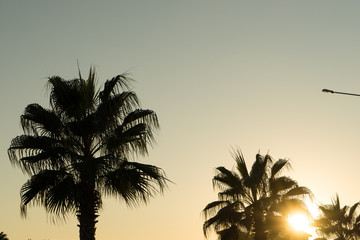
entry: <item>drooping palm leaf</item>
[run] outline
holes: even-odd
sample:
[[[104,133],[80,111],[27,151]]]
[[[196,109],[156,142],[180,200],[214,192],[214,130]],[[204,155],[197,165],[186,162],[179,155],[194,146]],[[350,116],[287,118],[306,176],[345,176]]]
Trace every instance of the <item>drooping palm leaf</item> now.
[[[69,194],[69,192],[74,191],[74,186],[75,184],[71,176],[63,170],[43,170],[30,178],[21,188],[21,200],[22,212],[25,217],[26,213],[26,206],[30,203],[42,205],[46,206],[49,212],[54,212],[61,211],[61,213],[65,213],[71,211],[75,209],[75,202],[73,198],[73,194]],[[63,192],[58,193],[57,199],[54,195],[54,189],[60,188]],[[68,208],[62,208],[61,204],[68,206]],[[61,198],[59,202],[59,193],[63,197]],[[59,203],[62,201],[64,203]]]
[[[272,194],[277,194],[282,191],[286,190],[291,189],[298,186],[297,182],[289,177],[284,176],[280,176],[282,177],[275,178],[270,179],[270,183],[269,190],[270,190]],[[285,193],[288,194],[288,193],[289,192]]]
[[[222,208],[231,204],[230,201],[224,200],[218,200],[220,201],[215,201],[208,204],[206,206],[202,211],[206,219],[208,216],[213,215],[219,210]]]
[[[301,186],[297,187],[295,187],[288,191],[288,192],[283,195],[288,198],[290,197],[293,197],[302,198],[306,196],[312,198],[313,196],[311,190],[309,188]]]
[[[116,94],[119,90],[119,88],[126,90],[130,89],[130,82],[133,81],[132,79],[127,77],[126,74],[122,74],[115,77],[110,80],[107,80],[105,83],[104,88],[100,93],[99,95],[101,100],[104,101],[112,94]]]
[[[129,206],[135,206],[141,203],[147,203],[150,197],[152,197],[156,194],[163,191],[166,186],[166,182],[167,180],[164,176],[163,170],[155,166],[131,162],[123,160],[116,169],[110,171],[105,175],[103,177],[103,182],[104,186],[103,190],[105,194],[110,195],[118,196],[124,200]]]
[[[30,104],[25,108],[25,112],[21,117],[21,124],[25,133],[27,134],[54,137],[59,137],[61,133],[62,125],[61,121],[58,117],[53,111],[45,109],[38,104]]]
[[[245,216],[244,212],[239,211],[238,204],[239,203],[235,202],[225,206],[218,211],[215,216],[205,221],[203,225],[203,229],[205,236],[212,226],[216,231],[220,231],[229,227],[234,224],[240,225],[242,220]]]
[[[285,159],[280,159],[276,161],[271,168],[271,178],[274,178],[277,174],[283,170],[285,169],[283,168],[290,168],[291,166],[289,161]]]
[[[237,174],[234,173],[228,170],[224,167],[220,167],[216,168],[217,173],[214,177],[212,181],[213,182],[213,186],[214,188],[218,187],[220,189],[224,189],[228,187],[232,187],[236,186],[240,184],[240,179]]]
[[[11,146],[8,150],[10,161],[11,159],[12,164],[19,166],[22,170],[28,173],[35,173],[40,170],[49,169],[58,169],[66,164],[68,160],[69,151],[63,146],[59,140],[48,137],[42,136],[21,135],[21,136],[16,137],[11,141]]]

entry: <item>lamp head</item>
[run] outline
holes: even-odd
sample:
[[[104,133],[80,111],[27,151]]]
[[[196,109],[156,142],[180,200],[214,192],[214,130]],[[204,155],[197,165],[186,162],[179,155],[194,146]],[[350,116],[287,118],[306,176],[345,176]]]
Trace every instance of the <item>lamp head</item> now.
[[[327,93],[332,93],[333,95],[334,91],[333,90],[325,89],[323,89],[322,92]]]

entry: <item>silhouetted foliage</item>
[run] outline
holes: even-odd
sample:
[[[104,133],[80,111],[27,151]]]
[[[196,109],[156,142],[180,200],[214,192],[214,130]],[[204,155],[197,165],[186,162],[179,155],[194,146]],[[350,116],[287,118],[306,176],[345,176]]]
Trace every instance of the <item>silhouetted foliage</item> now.
[[[154,132],[159,126],[155,111],[140,109],[138,98],[134,92],[129,90],[130,79],[123,74],[106,81],[102,90],[97,90],[95,86],[95,72],[92,67],[87,80],[83,80],[79,71],[79,79],[65,80],[58,76],[50,77],[48,81],[50,92],[50,109],[44,108],[38,104],[31,104],[26,107],[21,119],[24,134],[13,139],[8,150],[9,157],[13,165],[21,168],[31,178],[21,187],[21,210],[25,217],[28,205],[43,205],[50,214],[66,217],[68,213],[76,214],[79,221],[80,240],[95,240],[95,226],[104,195],[116,196],[133,206],[146,202],[157,193],[162,193],[167,184],[167,180],[162,169],[152,165],[135,162],[130,159],[138,154],[146,154],[149,146],[154,142]]]
[[[350,207],[346,205],[341,208],[339,196],[337,194],[331,204],[324,205],[318,206],[321,214],[319,218],[314,221],[314,225],[317,229],[317,233],[321,236],[325,238],[330,238],[342,240],[356,240],[360,239],[360,215],[358,214],[359,202]]]
[[[0,232],[0,240],[9,240],[7,236],[4,232]]]
[[[290,166],[289,160],[284,159],[280,159],[274,162],[272,158],[268,155],[263,156],[259,154],[256,155],[256,159],[249,172],[243,156],[238,149],[233,154],[236,164],[236,171],[231,171],[223,167],[217,167],[217,172],[213,179],[213,184],[215,188],[220,189],[218,195],[219,199],[207,205],[203,211],[207,220],[204,223],[203,228],[205,236],[208,230],[213,228],[218,234],[221,240],[225,240],[253,239],[257,240],[274,239],[290,239],[288,225],[286,218],[293,210],[302,211],[308,214],[307,205],[300,199],[305,196],[311,196],[311,192],[308,188],[299,186],[297,182],[289,177],[280,175],[282,171]]]

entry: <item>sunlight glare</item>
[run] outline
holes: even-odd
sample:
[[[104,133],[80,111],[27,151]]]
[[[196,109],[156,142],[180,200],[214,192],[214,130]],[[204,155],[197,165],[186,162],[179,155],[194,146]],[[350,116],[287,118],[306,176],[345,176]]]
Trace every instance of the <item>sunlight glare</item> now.
[[[310,222],[309,218],[305,215],[300,213],[296,213],[292,215],[291,214],[288,218],[288,221],[292,227],[293,228],[297,231],[301,231],[308,232],[310,228]]]
[[[317,205],[317,204],[314,203],[309,201],[306,201],[306,205],[307,205],[309,211],[313,218],[317,218],[320,215],[319,208]]]

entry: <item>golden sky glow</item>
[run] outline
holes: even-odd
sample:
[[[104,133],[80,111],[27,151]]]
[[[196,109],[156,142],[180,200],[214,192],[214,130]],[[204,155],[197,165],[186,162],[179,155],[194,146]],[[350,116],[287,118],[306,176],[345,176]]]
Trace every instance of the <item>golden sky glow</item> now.
[[[35,102],[48,107],[48,97],[45,86],[47,77],[57,75],[70,79],[77,76],[77,59],[82,71],[86,74],[91,65],[96,66],[100,86],[105,80],[128,70],[136,81],[133,89],[138,94],[143,107],[157,111],[161,128],[157,136],[157,144],[147,157],[138,160],[162,167],[173,182],[166,193],[150,202],[148,206],[128,210],[120,200],[106,199],[97,224],[97,239],[110,240],[120,239],[193,240],[203,239],[201,209],[217,198],[211,182],[216,167],[224,166],[230,169],[235,165],[230,153],[233,146],[241,149],[249,167],[253,162],[256,153],[269,154],[275,158],[290,158],[293,169],[285,174],[312,190],[317,202],[326,204],[336,192],[347,206],[359,201],[359,193],[353,189],[354,183],[360,181],[359,168],[360,98],[321,93],[323,88],[347,92],[360,93],[360,27],[360,1],[314,0],[293,1],[275,0],[246,1],[242,0],[219,1],[215,0],[175,1],[160,0],[150,1],[0,1],[0,67],[1,71],[0,90],[1,123],[0,128],[0,160],[1,211],[0,228],[11,239],[48,239],[55,240],[76,239],[78,235],[76,217],[69,216],[68,221],[54,225],[41,207],[29,208],[28,219],[21,219],[19,190],[27,178],[20,170],[12,167],[6,152],[12,138],[21,133],[20,117],[26,105]]]

